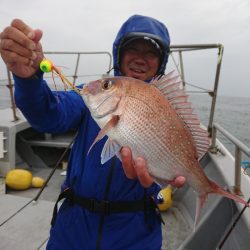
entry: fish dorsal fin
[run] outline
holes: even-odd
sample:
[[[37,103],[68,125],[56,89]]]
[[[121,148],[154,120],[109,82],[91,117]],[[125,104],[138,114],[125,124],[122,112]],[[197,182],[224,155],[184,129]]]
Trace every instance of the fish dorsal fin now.
[[[188,101],[188,96],[185,91],[182,87],[182,81],[180,76],[173,71],[172,71],[166,75],[159,77],[154,78],[151,83],[159,89],[163,94],[169,102],[179,116],[184,122],[190,131],[194,140],[199,160],[206,153],[209,147],[210,143],[210,139],[207,131],[201,126],[200,121],[198,117],[194,112],[193,108],[191,106],[191,102]]]

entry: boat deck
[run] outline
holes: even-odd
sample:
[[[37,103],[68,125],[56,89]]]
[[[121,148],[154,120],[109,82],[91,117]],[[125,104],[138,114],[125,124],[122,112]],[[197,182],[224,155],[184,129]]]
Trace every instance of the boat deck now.
[[[24,250],[45,249],[49,234],[53,207],[58,195],[65,176],[61,176],[62,170],[58,168],[36,204],[32,202],[40,190],[32,188],[24,191],[18,191],[8,190],[6,195],[0,181],[0,249],[11,250]],[[215,249],[223,238],[225,233],[241,210],[243,206],[238,204],[233,203],[227,199],[217,196],[210,196],[202,211],[200,223],[197,225],[195,234],[193,231],[193,227],[195,211],[195,201],[196,195],[190,187],[187,185],[179,190],[174,194],[175,203],[173,207],[163,214],[163,218],[166,224],[162,226],[163,230],[163,250],[179,250],[190,249],[195,250],[201,248],[205,250]],[[14,167],[30,168],[34,176],[39,176],[46,179],[52,169],[47,166],[54,166],[54,159],[50,159],[50,155],[59,160],[51,150],[58,146],[65,148],[69,143],[69,137],[64,137],[64,141],[57,136],[56,141],[54,136],[49,136],[42,138],[34,137],[26,120],[22,118],[18,121],[9,123],[3,119],[0,125],[2,138],[0,146],[4,149],[0,163],[0,176],[4,176],[6,172]],[[201,164],[209,177],[224,187],[231,188],[234,184],[234,159],[221,143],[216,142],[222,153],[214,154],[209,153],[202,161]],[[235,249],[248,250],[250,243],[250,209],[246,210],[224,246],[222,250]],[[249,176],[242,175],[241,180],[241,188],[246,200],[248,196],[250,184]],[[36,158],[37,149],[42,147],[46,149],[45,152],[41,151],[42,155],[46,153],[46,164]],[[16,148],[12,145],[16,145],[23,156],[29,156],[28,162],[23,161],[21,157],[16,153]],[[32,146],[36,148],[36,152],[34,152]],[[0,115],[6,113],[0,111]]]
[[[7,194],[1,194],[0,197],[0,249],[9,250],[45,250],[49,235],[50,227],[50,223],[52,216],[53,208],[59,192],[61,184],[65,177],[61,175],[62,171],[58,168],[37,202],[32,201],[37,194],[39,190],[34,188],[23,191],[19,191],[7,190]],[[184,208],[177,201],[173,207],[166,212],[162,214],[165,225],[162,225],[163,231],[163,250],[176,250],[178,247],[192,231],[192,222]],[[51,169],[41,169],[37,168],[32,171],[34,176],[36,175],[45,178],[48,176]]]
[[[12,195],[0,195],[0,201],[1,211],[0,218],[1,228],[0,226],[1,249],[10,250],[24,250],[45,249],[46,243],[49,235],[50,221],[53,207],[54,203],[49,201],[40,200],[36,203],[32,203],[29,198],[20,197]]]
[[[24,191],[19,191],[7,190],[7,194],[1,194],[0,197],[0,249],[11,250],[24,250],[45,249],[47,240],[48,240],[50,228],[50,224],[53,208],[59,192],[61,184],[65,177],[61,175],[62,170],[57,169],[52,178],[37,202],[32,201],[40,189],[31,188]],[[33,169],[33,176],[39,176],[45,178],[49,175],[51,169]]]
[[[55,173],[36,203],[32,202],[40,190],[33,188],[23,191],[19,191],[7,190],[7,194],[0,194],[0,249],[9,250],[24,250],[45,249],[49,235],[51,218],[54,205],[60,191],[61,184],[63,183],[65,176],[62,176],[62,169],[57,169]],[[195,234],[193,229],[195,206],[195,195],[192,189],[187,186],[174,192],[174,203],[173,207],[162,214],[163,219],[165,223],[162,227],[163,239],[162,250],[171,250],[198,249],[204,245],[204,249],[209,250],[214,248],[223,237],[225,231],[231,223],[240,210],[237,206],[228,199],[217,196],[210,196],[202,211],[200,223],[197,226]],[[249,223],[250,210],[247,209],[243,215],[234,232],[226,243],[223,249],[236,249],[247,250],[250,242],[249,233],[250,224]],[[223,176],[214,165],[216,161],[211,160],[216,156],[213,155],[204,159],[205,172],[217,182],[221,184],[229,171],[223,171]],[[39,176],[45,178],[50,175],[51,168],[32,168],[33,176]],[[249,179],[244,175],[242,179],[243,190],[245,193],[245,187],[249,186]],[[228,168],[230,164],[226,161],[222,165]],[[226,160],[224,156],[218,156],[219,160]],[[232,245],[239,248],[228,248]]]

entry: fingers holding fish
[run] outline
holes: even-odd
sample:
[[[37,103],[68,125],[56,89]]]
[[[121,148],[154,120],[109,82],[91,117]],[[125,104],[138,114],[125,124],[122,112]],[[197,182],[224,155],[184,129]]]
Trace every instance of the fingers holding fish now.
[[[120,153],[121,155],[123,168],[126,176],[130,179],[133,179],[138,178],[138,179],[143,187],[148,187],[152,185],[153,181],[153,180],[148,171],[145,159],[141,157],[139,157],[134,160],[133,161],[131,149],[127,147],[123,147]]]
[[[121,157],[122,161],[123,168],[126,176],[130,179],[135,179],[136,177],[136,172],[134,167],[134,163],[132,157],[132,153],[129,147],[123,147],[120,152]]]
[[[150,175],[148,171],[145,159],[141,157],[138,157],[135,161],[134,169],[135,169],[138,179],[143,187],[150,187],[153,183],[153,179]]]
[[[168,183],[174,187],[179,188],[183,186],[184,186],[184,185],[186,182],[186,178],[183,176],[178,176],[172,180],[168,181],[170,182]]]

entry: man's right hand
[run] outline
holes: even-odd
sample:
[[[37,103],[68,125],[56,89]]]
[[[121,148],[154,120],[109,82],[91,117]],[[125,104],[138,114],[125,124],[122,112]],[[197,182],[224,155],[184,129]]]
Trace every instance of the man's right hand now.
[[[143,187],[150,187],[154,181],[152,176],[150,176],[145,159],[141,157],[139,157],[133,161],[131,149],[128,147],[123,147],[120,152],[122,160],[122,163],[125,174],[129,179],[133,179],[138,178],[139,181]],[[168,184],[170,184],[174,187],[179,188],[183,186],[186,182],[186,177],[179,175],[180,176],[176,176],[173,180],[168,180]]]
[[[44,56],[43,55],[42,47],[39,41],[42,36],[42,31],[37,29],[32,29],[21,20],[19,19],[14,19],[10,26],[6,27],[0,35],[0,48],[1,56],[10,71],[14,74],[20,77],[26,78],[33,76],[39,68],[39,65]]]

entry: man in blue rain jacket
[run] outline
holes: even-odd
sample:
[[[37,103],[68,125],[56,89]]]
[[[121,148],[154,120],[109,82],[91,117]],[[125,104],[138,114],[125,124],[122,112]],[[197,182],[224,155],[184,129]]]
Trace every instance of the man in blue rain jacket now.
[[[84,249],[88,250],[95,249],[132,249],[136,250],[147,249],[161,249],[162,240],[161,229],[161,222],[155,208],[151,197],[158,193],[160,188],[147,173],[145,160],[141,158],[132,160],[130,148],[122,148],[121,153],[122,162],[115,157],[102,166],[100,162],[100,155],[106,139],[100,140],[87,155],[88,151],[99,131],[99,127],[92,118],[81,97],[73,91],[53,93],[43,79],[43,74],[39,69],[39,64],[43,58],[42,48],[40,42],[42,31],[32,29],[20,20],[16,19],[1,34],[1,55],[9,69],[13,72],[15,83],[15,101],[33,128],[43,132],[54,133],[62,133],[76,128],[78,133],[72,148],[68,163],[67,177],[64,185],[66,189],[59,198],[66,198],[58,212],[54,217],[47,249]],[[122,26],[113,44],[114,75],[124,75],[140,79],[149,82],[155,75],[164,74],[168,56],[170,41],[169,34],[164,24],[150,17],[136,15],[129,18]],[[182,178],[178,183],[178,178],[172,181],[175,186],[180,186],[184,183]]]

